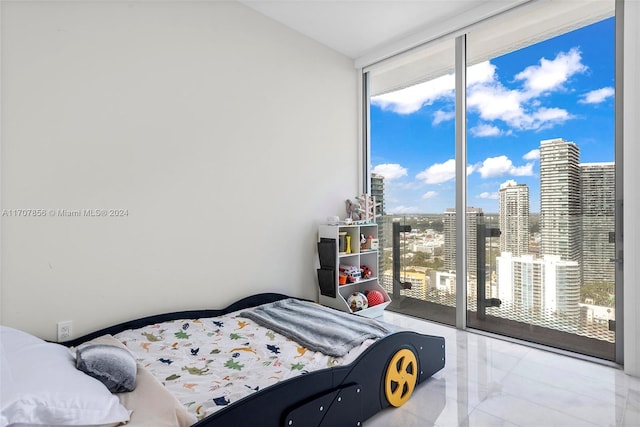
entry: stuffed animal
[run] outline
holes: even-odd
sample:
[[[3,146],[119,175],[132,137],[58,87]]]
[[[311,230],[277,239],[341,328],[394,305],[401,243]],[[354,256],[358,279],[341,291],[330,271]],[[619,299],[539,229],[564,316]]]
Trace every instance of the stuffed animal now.
[[[361,218],[360,206],[356,203],[353,203],[351,200],[347,199],[346,202],[346,206],[347,218],[351,218],[354,221],[359,221]]]

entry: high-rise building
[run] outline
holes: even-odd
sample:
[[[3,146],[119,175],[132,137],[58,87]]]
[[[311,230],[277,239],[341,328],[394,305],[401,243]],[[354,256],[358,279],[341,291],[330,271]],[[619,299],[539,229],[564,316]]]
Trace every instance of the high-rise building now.
[[[579,303],[580,299],[580,271],[579,264],[574,261],[566,261],[557,256],[544,256],[544,262],[543,291],[544,305],[545,309],[561,314],[570,319],[578,319],[580,311]]]
[[[384,199],[385,187],[384,176],[379,174],[373,173],[371,175],[371,186],[370,195],[375,197],[376,207],[375,211],[376,217],[384,215]]]
[[[477,275],[477,247],[476,240],[478,223],[482,220],[484,215],[481,208],[467,207],[467,230],[466,234],[467,244],[467,276],[475,278]],[[452,271],[456,271],[456,212],[454,208],[448,208],[445,213],[444,220],[444,269]]]
[[[455,273],[451,273],[447,272],[432,270],[429,278],[428,285],[428,289],[433,289],[437,291],[442,294],[454,296],[455,297],[456,291],[456,277]]]
[[[385,237],[392,234],[387,232],[388,226],[385,226],[385,216],[384,201],[385,187],[384,176],[378,174],[372,173],[370,183],[370,195],[373,196],[376,204],[375,210],[376,220],[375,220],[378,225],[378,239],[381,246],[379,252],[379,262],[378,262],[380,273],[387,267],[384,264],[384,254],[383,247],[391,247],[391,241],[386,242]]]
[[[445,212],[443,221],[444,245],[443,251],[444,261],[444,269],[450,271],[455,271],[456,269],[456,213],[454,208],[448,208]]]
[[[512,256],[508,251],[496,258],[498,277],[498,297],[506,304],[513,305],[516,310],[528,313],[555,315],[559,315],[568,320],[575,320],[579,317],[580,279],[579,263],[573,261],[561,260],[559,256],[547,255],[542,258],[535,258],[531,255],[516,257]]]
[[[501,233],[499,247],[501,252],[510,252],[514,256],[519,256],[528,254],[529,250],[529,187],[525,184],[517,184],[514,180],[509,180],[500,186],[499,195],[499,226]]]
[[[532,257],[532,255],[514,256],[509,252],[503,252],[496,259],[497,280],[498,288],[497,296],[503,303],[510,304],[520,310],[541,312],[543,307],[542,292],[542,277],[543,263],[542,259]]]
[[[604,163],[586,163],[580,164],[581,174],[582,226],[582,277],[583,283],[615,283],[615,265],[609,260],[615,257],[615,244],[609,241],[609,233],[615,231],[615,166],[613,162]]]
[[[557,255],[563,260],[567,260],[579,262],[581,257],[581,211],[579,149],[575,143],[559,139],[541,140],[540,147],[540,220],[541,242],[541,255]]]

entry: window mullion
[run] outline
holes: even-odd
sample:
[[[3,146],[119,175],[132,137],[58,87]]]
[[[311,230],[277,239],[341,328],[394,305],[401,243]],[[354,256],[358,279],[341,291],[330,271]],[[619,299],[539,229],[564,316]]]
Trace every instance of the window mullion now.
[[[467,226],[466,222],[467,200],[467,186],[466,165],[467,161],[466,140],[466,34],[456,37],[455,46],[455,129],[456,139],[455,143],[456,161],[456,281],[456,327],[460,329],[466,329],[467,297]]]

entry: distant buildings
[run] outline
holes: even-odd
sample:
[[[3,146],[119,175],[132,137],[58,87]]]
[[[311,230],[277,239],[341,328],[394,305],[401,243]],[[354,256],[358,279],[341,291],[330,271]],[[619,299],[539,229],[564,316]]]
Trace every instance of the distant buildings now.
[[[580,163],[580,149],[575,143],[559,138],[540,141],[540,232],[532,233],[530,221],[530,191],[527,185],[509,179],[499,187],[498,221],[501,234],[498,242],[487,239],[486,244],[499,249],[499,256],[494,259],[488,247],[478,248],[476,240],[478,224],[493,222],[480,208],[469,207],[466,212],[467,268],[467,298],[473,300],[477,291],[478,250],[487,250],[486,297],[498,297],[502,302],[501,308],[491,308],[493,315],[546,327],[573,332],[589,323],[604,325],[607,329],[597,331],[608,340],[613,339],[607,322],[615,318],[615,309],[594,304],[594,298],[585,298],[586,292],[602,292],[612,300],[615,281],[615,264],[610,261],[615,255],[614,233],[615,227],[615,163]],[[412,282],[412,289],[402,291],[405,296],[454,306],[456,290],[456,209],[450,208],[443,213],[441,233],[421,233],[403,236],[405,247],[412,254],[427,254],[433,260],[442,256],[443,266],[420,273],[414,265],[409,273],[402,272],[402,281]],[[380,229],[387,237],[389,247],[391,239],[390,216]],[[372,176],[372,188],[384,193],[384,183],[382,177],[376,185]],[[391,270],[383,274],[383,282],[391,289]],[[606,295],[607,286],[611,287],[611,295]],[[584,290],[590,284],[598,285]],[[606,301],[598,295],[597,301]]]
[[[615,184],[614,163],[580,164],[579,149],[575,143],[560,139],[542,140],[540,146],[540,212],[541,258],[536,258],[523,248],[520,237],[523,232],[522,223],[528,216],[528,190],[512,181],[503,184],[500,189],[500,226],[502,233],[500,243],[501,255],[497,258],[498,298],[511,303],[524,310],[558,314],[575,320],[580,314],[580,285],[587,283],[614,283],[614,267],[608,258],[614,258],[614,245],[609,242],[609,233],[615,230],[614,212],[615,208],[614,192]]]
[[[385,184],[383,176],[378,174],[372,173],[371,176],[371,186],[370,195],[375,197],[376,205],[376,211],[375,209],[376,216],[381,216],[385,214],[384,202]]]
[[[431,288],[444,293],[448,295],[455,295],[456,291],[456,274],[450,272],[432,271],[430,277],[429,284],[429,288]]]
[[[500,186],[499,195],[499,227],[501,232],[500,239],[500,252],[509,252],[516,256],[524,255],[529,253],[529,189],[527,185],[523,184],[517,184],[514,180],[509,180]]]
[[[467,246],[467,268],[468,276],[475,278],[477,275],[477,251],[476,247],[477,227],[479,222],[482,221],[484,215],[481,208],[467,207],[467,228],[466,232]],[[444,269],[450,271],[456,271],[456,212],[454,208],[450,208],[446,210],[444,220],[444,236],[445,240],[444,249]]]
[[[400,273],[400,281],[411,283],[411,287],[408,289],[404,289],[400,290],[400,294],[407,297],[422,300],[426,300],[427,282],[428,278],[426,277],[425,272],[408,271]],[[393,274],[392,270],[386,270],[382,275],[382,285],[389,294],[393,293]]]
[[[613,162],[606,163],[584,163],[580,165],[581,175],[582,234],[582,277],[583,283],[613,283],[615,279],[615,264],[609,260],[615,257],[615,246],[608,236],[615,230],[615,166]]]
[[[557,255],[565,260],[580,261],[581,253],[581,209],[580,186],[579,149],[575,143],[565,141],[561,139],[541,140],[540,147],[540,220],[541,242],[541,255]]]
[[[559,314],[572,319],[577,319],[580,311],[579,306],[580,291],[579,282],[580,271],[578,263],[574,261],[561,260],[558,255],[547,255],[542,258],[535,258],[531,255],[513,256],[508,251],[496,258],[496,268],[498,275],[498,298],[513,305],[517,309],[536,314]]]
[[[370,195],[374,197],[376,205],[375,209],[376,221],[378,225],[378,240],[384,244],[386,235],[390,236],[392,234],[386,229],[390,228],[385,226],[385,196],[384,198],[385,190],[385,185],[384,176],[378,174],[372,173],[370,183],[371,184]],[[379,250],[379,258],[378,265],[381,272],[384,268],[384,255],[383,250]]]

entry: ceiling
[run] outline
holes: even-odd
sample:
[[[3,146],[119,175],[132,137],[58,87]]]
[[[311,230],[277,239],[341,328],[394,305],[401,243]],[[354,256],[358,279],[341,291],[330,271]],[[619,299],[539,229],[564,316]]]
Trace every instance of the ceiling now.
[[[448,31],[455,30],[491,15],[505,10],[523,2],[523,0],[237,0],[247,6],[333,49],[355,60],[385,49],[391,49],[393,45],[421,34],[425,37],[430,33],[435,36],[444,31],[443,25],[447,25]]]

